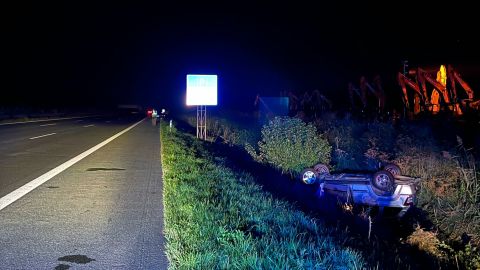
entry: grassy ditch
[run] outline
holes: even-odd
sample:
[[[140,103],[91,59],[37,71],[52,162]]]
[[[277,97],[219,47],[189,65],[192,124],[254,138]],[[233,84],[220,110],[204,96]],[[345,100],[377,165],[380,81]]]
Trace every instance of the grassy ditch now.
[[[418,205],[401,224],[396,224],[390,233],[379,226],[374,231],[385,244],[374,241],[362,248],[363,239],[355,236],[351,242],[353,248],[364,251],[364,259],[371,264],[392,265],[385,258],[395,256],[394,262],[398,263],[397,269],[406,264],[417,265],[419,260],[408,250],[417,248],[426,254],[425,261],[419,265],[428,265],[433,262],[436,266],[455,267],[462,269],[480,269],[480,257],[478,252],[480,244],[480,172],[478,149],[475,161],[471,150],[464,146],[461,138],[455,136],[459,130],[454,128],[456,123],[441,123],[433,121],[415,122],[403,122],[396,124],[380,122],[364,122],[348,118],[339,118],[332,114],[314,122],[320,135],[326,138],[332,147],[331,165],[336,171],[351,170],[374,170],[379,161],[398,163],[404,174],[422,178],[421,188],[417,195]],[[224,138],[237,138],[233,134],[254,134],[250,140],[223,140],[241,148],[245,147],[245,142],[249,143],[259,136],[260,131],[257,126],[239,126],[234,120],[218,117],[214,120],[222,123],[223,129],[231,131]],[[246,146],[246,150],[256,160],[258,149]],[[395,244],[389,256],[382,256],[385,249]],[[280,152],[285,151],[281,143],[277,143]],[[360,213],[359,219],[365,218],[364,213]]]
[[[310,218],[287,203],[273,198],[256,185],[250,175],[228,169],[219,158],[211,157],[202,144],[190,136],[174,129],[170,132],[167,127],[162,126],[161,138],[162,144],[162,157],[164,185],[165,231],[167,242],[167,253],[171,269],[361,269],[365,266],[362,258],[356,251],[342,246],[346,236],[335,229],[325,227],[322,223]]]

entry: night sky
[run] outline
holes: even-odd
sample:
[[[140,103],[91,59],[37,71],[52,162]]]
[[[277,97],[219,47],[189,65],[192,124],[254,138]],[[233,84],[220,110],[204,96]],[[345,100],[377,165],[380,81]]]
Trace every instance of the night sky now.
[[[267,96],[286,90],[301,91],[319,89],[334,100],[341,100],[346,93],[349,80],[357,83],[361,74],[371,78],[377,73],[381,75],[388,91],[401,91],[393,78],[402,68],[401,60],[408,59],[411,66],[433,66],[445,63],[453,63],[470,83],[476,86],[480,76],[480,11],[470,4],[453,1],[447,5],[438,1],[420,6],[414,2],[402,1],[385,1],[378,3],[359,1],[309,4],[278,4],[249,4],[243,1],[225,1],[221,4],[201,1],[163,4],[159,0],[149,4],[133,1],[129,4],[114,3],[88,3],[84,1],[66,1],[48,4],[39,1],[35,4],[17,3],[5,9],[4,41],[7,45],[3,52],[7,71],[2,82],[2,97],[0,106],[34,106],[38,107],[71,106],[109,106],[117,104],[141,104],[147,106],[183,106],[185,98],[185,74],[190,73],[210,73],[219,75],[219,100],[222,106],[250,107],[257,93]]]

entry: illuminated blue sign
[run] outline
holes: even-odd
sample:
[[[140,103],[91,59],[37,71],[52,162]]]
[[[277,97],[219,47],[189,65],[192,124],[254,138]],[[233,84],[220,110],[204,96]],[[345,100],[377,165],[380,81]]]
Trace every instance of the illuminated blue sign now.
[[[188,74],[187,77],[187,96],[186,105],[217,105],[217,75],[192,75]]]

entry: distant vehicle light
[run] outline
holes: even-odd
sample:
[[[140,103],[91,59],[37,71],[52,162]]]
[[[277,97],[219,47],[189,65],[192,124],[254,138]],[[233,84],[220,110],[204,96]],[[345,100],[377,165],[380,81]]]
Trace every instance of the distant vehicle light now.
[[[162,114],[165,114],[166,112],[165,108],[164,110],[163,108],[161,111]]]

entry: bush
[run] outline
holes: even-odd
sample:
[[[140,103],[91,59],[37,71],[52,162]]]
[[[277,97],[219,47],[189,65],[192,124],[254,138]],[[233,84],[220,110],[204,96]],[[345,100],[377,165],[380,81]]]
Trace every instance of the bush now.
[[[260,152],[261,159],[279,169],[284,173],[297,174],[307,167],[313,166],[314,164],[319,162],[327,164],[330,162],[330,156],[331,148],[326,139],[318,135],[315,127],[311,124],[306,124],[297,118],[283,117],[277,117],[262,128],[262,140],[258,143]]]

